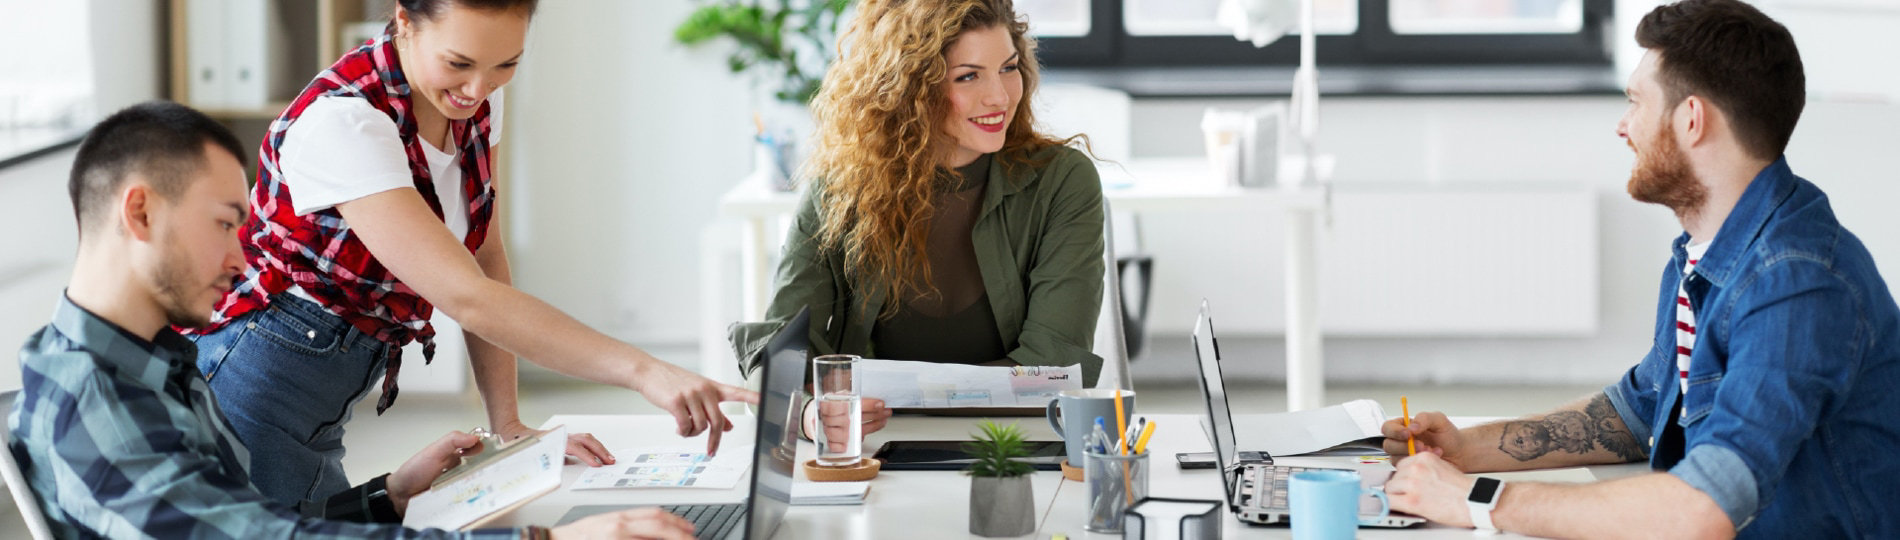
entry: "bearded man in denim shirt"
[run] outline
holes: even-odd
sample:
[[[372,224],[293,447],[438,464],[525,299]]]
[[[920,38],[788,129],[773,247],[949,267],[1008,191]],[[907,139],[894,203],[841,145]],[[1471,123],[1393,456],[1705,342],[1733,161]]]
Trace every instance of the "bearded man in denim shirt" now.
[[[1628,83],[1629,107],[1617,130],[1638,156],[1628,187],[1633,198],[1671,208],[1687,231],[1672,243],[1673,258],[1664,266],[1653,346],[1645,358],[1602,392],[1543,415],[1463,429],[1454,428],[1442,413],[1421,413],[1407,426],[1397,419],[1384,425],[1387,451],[1402,457],[1409,437],[1418,441],[1419,455],[1402,460],[1386,488],[1393,507],[1448,524],[1558,537],[1622,536],[1803,538],[1900,537],[1900,513],[1889,509],[1900,474],[1893,450],[1900,447],[1900,312],[1863,244],[1837,221],[1821,189],[1794,174],[1783,154],[1805,102],[1805,78],[1794,40],[1785,27],[1736,0],[1688,0],[1656,8],[1641,21],[1636,38],[1647,51]],[[1646,459],[1653,473],[1585,485],[1473,481],[1462,473],[1632,462]]]

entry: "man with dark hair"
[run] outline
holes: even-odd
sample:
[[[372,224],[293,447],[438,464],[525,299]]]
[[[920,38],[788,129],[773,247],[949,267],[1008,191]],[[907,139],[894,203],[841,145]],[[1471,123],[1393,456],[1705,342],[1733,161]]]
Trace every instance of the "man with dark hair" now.
[[[1687,0],[1659,7],[1642,19],[1636,39],[1647,51],[1628,82],[1629,107],[1617,130],[1638,156],[1627,188],[1634,199],[1670,207],[1686,231],[1672,243],[1673,259],[1664,267],[1653,345],[1641,362],[1603,391],[1543,415],[1459,429],[1438,412],[1421,413],[1407,426],[1398,419],[1384,425],[1386,450],[1402,457],[1411,438],[1420,453],[1403,459],[1385,489],[1394,507],[1443,523],[1543,536],[1605,536],[1811,538],[1900,537],[1900,514],[1886,508],[1900,475],[1892,450],[1900,445],[1900,312],[1861,241],[1839,224],[1820,189],[1793,173],[1783,153],[1805,103],[1803,68],[1793,38],[1783,26],[1738,0]],[[1645,459],[1653,473],[1589,484],[1506,483],[1465,473],[1631,462]]]
[[[241,160],[243,155],[241,144],[233,134],[215,121],[190,109],[155,102],[135,106],[102,121],[92,132],[106,135],[89,138],[79,152],[70,176],[68,189],[83,242],[89,224],[94,224],[111,212],[111,200],[130,177],[140,176],[160,198],[176,201],[205,162],[215,156],[205,150],[205,145],[220,149]]]
[[[50,324],[30,338],[20,352],[23,385],[8,421],[12,451],[52,531],[60,538],[454,537],[545,538],[545,528],[461,532],[403,529],[399,524],[409,498],[423,491],[465,449],[479,448],[478,437],[451,431],[390,474],[296,510],[266,499],[249,481],[250,453],[235,436],[195,363],[197,347],[170,327],[202,327],[244,263],[236,232],[247,213],[246,189],[235,136],[213,120],[174,102],[148,102],[113,114],[93,129],[79,147],[68,187],[79,229],[79,248],[72,278]],[[691,525],[655,508],[578,522],[553,532],[577,536],[689,538]]]

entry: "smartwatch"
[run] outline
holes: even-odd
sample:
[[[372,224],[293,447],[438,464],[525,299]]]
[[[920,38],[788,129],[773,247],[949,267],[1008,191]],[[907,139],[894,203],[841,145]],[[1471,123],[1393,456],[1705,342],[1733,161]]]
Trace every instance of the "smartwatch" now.
[[[1486,532],[1496,532],[1497,528],[1493,525],[1491,513],[1496,506],[1506,482],[1495,478],[1485,477],[1477,477],[1467,499],[1467,503],[1471,521],[1476,529]]]

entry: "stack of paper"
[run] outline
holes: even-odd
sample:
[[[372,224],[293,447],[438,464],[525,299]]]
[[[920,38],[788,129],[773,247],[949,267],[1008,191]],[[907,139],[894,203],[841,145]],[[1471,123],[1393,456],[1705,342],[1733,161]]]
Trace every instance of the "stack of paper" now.
[[[1355,455],[1382,454],[1380,425],[1386,420],[1383,409],[1376,401],[1361,399],[1329,407],[1287,413],[1234,415],[1237,451],[1261,451],[1273,456],[1309,455],[1324,453]]]
[[[1080,364],[1062,367],[1030,366],[999,367],[908,361],[862,359],[854,368],[863,381],[861,389],[863,397],[882,399],[887,407],[910,408],[999,407],[1043,407],[1061,391],[1081,388],[1082,374]]]

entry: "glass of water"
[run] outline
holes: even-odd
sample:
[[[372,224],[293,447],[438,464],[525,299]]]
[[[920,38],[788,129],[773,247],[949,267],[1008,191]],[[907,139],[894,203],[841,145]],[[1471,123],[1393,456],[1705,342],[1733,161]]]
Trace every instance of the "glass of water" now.
[[[813,359],[813,384],[819,428],[812,435],[818,449],[817,463],[822,466],[839,467],[856,466],[861,461],[862,417],[860,386],[854,370],[858,355],[821,355]]]

